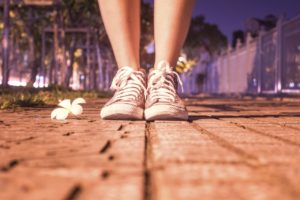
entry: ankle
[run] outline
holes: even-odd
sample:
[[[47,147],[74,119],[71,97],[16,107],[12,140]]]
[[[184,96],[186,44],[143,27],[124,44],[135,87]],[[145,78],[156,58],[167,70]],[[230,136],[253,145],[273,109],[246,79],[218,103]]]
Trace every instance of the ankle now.
[[[171,68],[172,69],[174,69],[176,65],[177,61],[171,61],[168,59],[159,59],[161,60],[156,60],[154,65],[154,69],[158,69],[162,66],[167,66]]]
[[[123,67],[128,67],[135,71],[140,71],[141,68],[137,66],[127,65],[121,65],[123,66],[119,66],[118,70],[119,69]]]
[[[156,62],[154,66],[155,71],[156,70],[160,70],[170,72],[174,70],[174,65],[172,65],[166,60],[161,60],[157,62]]]

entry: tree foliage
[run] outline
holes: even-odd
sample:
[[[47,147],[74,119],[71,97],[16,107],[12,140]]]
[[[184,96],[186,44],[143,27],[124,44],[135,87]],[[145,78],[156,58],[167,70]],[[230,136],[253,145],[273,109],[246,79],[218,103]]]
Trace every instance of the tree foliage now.
[[[63,29],[66,28],[90,28],[94,34],[92,35],[96,40],[100,42],[103,47],[109,46],[109,44],[100,15],[97,0],[62,0],[52,6],[40,6],[26,5],[21,0],[19,4],[14,4],[10,6],[10,40],[17,44],[18,51],[20,56],[19,59],[22,59],[22,55],[28,56],[28,63],[27,65],[31,72],[31,76],[30,81],[32,85],[35,81],[35,78],[42,63],[49,59],[48,63],[55,58],[51,54],[53,46],[46,46],[46,51],[51,53],[42,61],[42,57],[41,53],[42,47],[42,34],[45,28],[53,28],[54,23],[58,23],[59,28]],[[67,55],[69,55],[75,52],[74,41],[84,41],[86,36],[78,34],[75,38],[75,33],[72,36],[63,38],[59,38],[59,48],[65,47]],[[53,36],[46,37],[46,43],[53,44]],[[0,32],[2,32],[2,27],[0,22]],[[1,17],[4,15],[0,12]],[[11,60],[13,55],[11,53]]]
[[[227,39],[225,35],[220,31],[217,25],[206,22],[205,17],[201,15],[194,17],[191,21],[191,23],[187,37],[184,47],[184,51],[191,57],[197,57],[198,51],[196,50],[200,47],[203,47],[209,51],[211,53],[217,53],[221,50],[227,46]]]
[[[60,3],[53,6],[32,6],[24,5],[20,0],[20,4],[11,6],[10,17],[10,21],[11,31],[10,35],[11,41],[17,43],[19,55],[28,55],[28,66],[31,71],[31,83],[33,83],[40,67],[46,60],[50,66],[54,59],[53,46],[54,41],[53,36],[46,36],[46,57],[42,61],[42,34],[45,28],[52,28],[56,22],[61,29],[68,28],[78,28],[87,27],[93,31],[92,37],[99,43],[102,49],[102,55],[108,54],[111,59],[112,51],[110,45],[101,17],[97,0],[61,0]],[[207,48],[210,52],[215,53],[219,51],[227,45],[226,38],[216,25],[206,22],[204,16],[198,16],[192,19],[184,49],[188,56],[193,58],[199,56],[197,49],[201,47]],[[148,55],[144,48],[148,44],[153,41],[153,5],[142,1],[141,6],[141,49],[142,65],[153,62],[154,55]],[[63,38],[60,35],[58,48],[64,48],[69,60],[74,60],[72,57],[77,51],[77,44],[85,41],[85,36],[72,34]],[[65,85],[68,85],[68,81],[72,68],[72,61],[71,65],[67,67],[68,75],[66,76]],[[2,10],[0,10],[0,18],[3,15]],[[0,33],[2,32],[1,21],[0,23]]]

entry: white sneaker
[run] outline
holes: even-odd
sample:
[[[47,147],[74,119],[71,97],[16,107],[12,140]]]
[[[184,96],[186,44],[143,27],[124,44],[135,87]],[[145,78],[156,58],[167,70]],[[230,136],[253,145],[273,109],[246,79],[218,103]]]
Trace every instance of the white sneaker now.
[[[114,96],[105,104],[100,113],[101,119],[143,119],[143,115],[145,100],[145,94],[146,90],[145,83],[145,72],[141,70],[142,71],[136,71],[131,68],[126,66],[119,69],[112,82],[111,89],[115,90]]]
[[[147,95],[145,107],[145,119],[149,121],[150,120],[188,120],[188,113],[185,106],[183,101],[180,98],[177,93],[177,89],[178,81],[182,87],[182,84],[178,74],[174,72],[168,63],[162,60],[158,65],[157,69],[151,71],[148,77],[148,82]]]

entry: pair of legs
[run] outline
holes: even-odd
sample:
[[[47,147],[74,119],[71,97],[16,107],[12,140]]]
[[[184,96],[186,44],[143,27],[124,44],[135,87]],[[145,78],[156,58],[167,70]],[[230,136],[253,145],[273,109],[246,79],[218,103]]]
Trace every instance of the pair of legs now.
[[[154,3],[154,28],[155,50],[155,59],[154,70],[151,70],[147,78],[144,70],[140,70],[140,48],[140,0],[99,0],[100,8],[102,16],[115,56],[119,69],[112,82],[111,89],[115,90],[114,96],[105,104],[101,110],[100,115],[102,119],[140,119],[153,120],[176,119],[185,120],[189,117],[183,102],[178,95],[176,90],[177,86],[177,81],[180,83],[179,75],[173,71],[171,66],[175,66],[188,30],[193,6],[194,0],[156,0]]]
[[[120,67],[129,66],[138,71],[140,67],[140,58],[139,54],[140,42],[140,0],[99,0],[100,9],[104,24],[112,46],[118,66]],[[156,0],[154,3],[154,28],[155,50],[155,67],[161,60],[168,62],[171,66],[175,66],[187,33],[193,9],[194,0]]]

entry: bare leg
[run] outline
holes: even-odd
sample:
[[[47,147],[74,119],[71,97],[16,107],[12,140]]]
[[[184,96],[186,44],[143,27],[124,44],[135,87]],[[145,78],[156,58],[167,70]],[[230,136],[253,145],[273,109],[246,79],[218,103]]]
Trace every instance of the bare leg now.
[[[168,62],[171,66],[175,66],[182,47],[187,34],[192,14],[193,4],[194,6],[194,0],[156,0],[154,7],[154,18],[155,50],[155,67],[160,61],[164,60]]]
[[[140,39],[140,0],[129,0],[131,1],[123,0],[98,0],[99,2],[101,13],[107,33],[111,42],[114,53],[117,63],[119,67],[128,66],[136,69],[140,69],[139,51]]]

